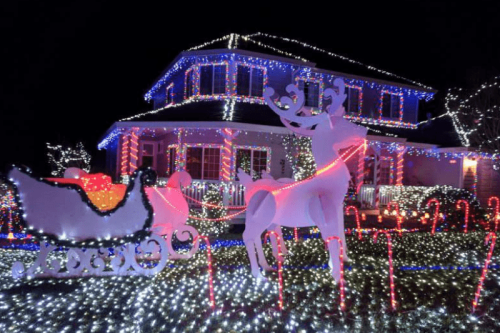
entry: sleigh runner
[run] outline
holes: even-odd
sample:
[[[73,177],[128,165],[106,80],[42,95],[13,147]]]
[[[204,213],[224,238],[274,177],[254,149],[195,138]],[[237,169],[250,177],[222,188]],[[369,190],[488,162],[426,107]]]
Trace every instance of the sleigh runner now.
[[[177,254],[172,247],[172,238],[177,233],[180,241],[185,241],[198,235],[196,229],[185,224],[188,214],[188,207],[180,191],[181,184],[185,186],[191,183],[191,177],[186,173],[179,173],[172,176],[166,188],[145,187],[148,180],[148,170],[139,170],[133,176],[123,198],[115,208],[104,212],[95,207],[81,187],[74,184],[52,183],[42,179],[35,179],[29,171],[14,167],[8,174],[8,179],[16,189],[25,226],[28,231],[40,240],[40,253],[33,265],[26,269],[22,262],[14,262],[12,269],[13,277],[59,277],[121,275],[154,275],[165,267],[167,259],[190,258],[199,247],[195,246],[186,254]],[[65,262],[54,258],[48,264],[48,258],[59,252],[61,246],[67,249]],[[170,209],[164,200],[175,203],[176,211]]]

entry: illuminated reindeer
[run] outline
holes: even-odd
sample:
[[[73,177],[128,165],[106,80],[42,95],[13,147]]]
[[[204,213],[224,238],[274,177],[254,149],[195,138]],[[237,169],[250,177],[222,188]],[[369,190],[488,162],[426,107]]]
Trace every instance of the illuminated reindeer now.
[[[310,114],[309,110],[303,108],[305,94],[292,84],[287,86],[286,91],[296,95],[296,103],[289,97],[281,97],[280,103],[288,109],[282,109],[276,105],[272,99],[275,90],[267,88],[264,96],[267,104],[278,115],[285,126],[299,135],[312,137],[312,151],[318,170],[315,176],[304,181],[288,184],[267,178],[253,182],[250,176],[239,170],[238,177],[246,188],[245,196],[247,201],[246,225],[243,237],[249,257],[253,276],[263,280],[257,260],[264,269],[271,269],[264,256],[262,248],[261,237],[263,231],[281,226],[292,227],[308,227],[316,225],[320,230],[324,240],[331,236],[339,236],[346,250],[343,214],[343,203],[350,177],[348,169],[338,152],[339,149],[363,144],[367,132],[366,128],[354,124],[344,119],[344,109],[342,105],[346,97],[344,82],[340,79],[336,79],[333,84],[338,88],[338,92],[331,88],[325,90],[325,96],[330,97],[332,101],[327,111],[313,116],[301,116],[300,114]],[[332,276],[339,282],[340,276],[339,247],[338,242],[329,242],[330,259],[329,263],[332,268]],[[300,124],[296,128],[292,123]]]

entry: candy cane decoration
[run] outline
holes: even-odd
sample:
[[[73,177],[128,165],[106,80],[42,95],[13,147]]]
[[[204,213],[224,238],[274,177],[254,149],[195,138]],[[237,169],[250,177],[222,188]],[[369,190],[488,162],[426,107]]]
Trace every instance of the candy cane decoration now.
[[[387,208],[389,211],[389,213],[392,205],[395,208],[396,212],[397,221],[398,231],[400,238],[402,235],[402,231],[401,227],[402,221],[402,216],[400,216],[399,204],[396,202],[393,201],[388,203]]]
[[[457,209],[460,209],[461,207],[461,203],[465,208],[465,216],[464,221],[465,225],[464,229],[464,233],[467,233],[468,229],[468,225],[469,209],[469,203],[465,200],[462,199],[457,201],[457,206],[456,204]]]
[[[496,201],[494,217],[495,224],[495,228],[494,230],[496,233],[499,219],[499,210],[500,200],[498,197],[494,196],[493,196],[489,198],[488,202],[488,206],[491,207],[492,207],[492,202],[495,201]]]
[[[393,310],[396,310],[396,306],[397,304],[395,298],[395,290],[393,275],[393,271],[392,250],[392,244],[391,237],[388,231],[386,230],[377,230],[374,234],[374,241],[376,244],[378,233],[382,233],[386,235],[388,243],[389,266],[390,285],[391,293],[391,305]]]
[[[279,235],[274,231],[269,231],[265,234],[264,241],[265,242],[267,242],[269,236],[272,235],[275,237],[278,247],[278,254],[279,260],[277,260],[278,264],[278,272],[279,292],[279,309],[282,310],[283,308],[283,279],[282,272],[283,274],[282,263],[282,259],[281,261],[282,256],[281,243]]]
[[[339,237],[335,236],[331,236],[326,239],[326,246],[328,250],[329,241],[334,240],[334,239],[338,241],[340,250],[339,252],[340,270],[340,299],[341,307],[342,311],[345,311],[345,290],[344,269],[344,261],[343,248],[342,241]]]
[[[361,241],[362,237],[362,234],[360,225],[359,214],[358,209],[354,206],[347,206],[346,209],[346,215],[348,215],[350,210],[353,210],[355,215],[356,219],[358,233],[358,237]]]
[[[294,227],[294,238],[296,243],[298,243],[299,239],[298,234],[298,228],[296,227]]]
[[[434,235],[437,222],[439,215],[439,209],[440,205],[439,201],[435,198],[431,198],[427,203],[427,207],[430,208],[431,204],[434,203],[435,203],[435,207],[436,207],[434,215],[434,219],[433,223],[432,230],[431,234]]]
[[[497,236],[494,232],[490,232],[486,237],[485,241],[485,245],[491,240],[490,250],[489,251],[485,264],[483,268],[481,277],[475,294],[475,298],[473,302],[472,313],[474,313],[479,301],[481,290],[484,282],[494,249]]]
[[[209,285],[210,303],[211,308],[215,308],[214,288],[213,285],[213,276],[212,263],[211,248],[209,240],[207,236],[199,235],[198,235],[194,238],[193,243],[193,247],[199,239],[203,239],[205,242],[207,246],[207,257],[208,267],[209,277],[208,281]]]

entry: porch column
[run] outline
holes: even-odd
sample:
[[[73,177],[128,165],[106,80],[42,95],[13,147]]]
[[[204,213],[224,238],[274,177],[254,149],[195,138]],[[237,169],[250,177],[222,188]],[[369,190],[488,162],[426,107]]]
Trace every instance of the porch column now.
[[[380,205],[380,198],[381,176],[381,167],[380,158],[381,152],[380,148],[374,148],[375,165],[373,166],[375,167],[374,174],[374,182],[375,186],[374,195],[374,206],[377,210],[378,209]]]
[[[234,180],[234,170],[235,166],[233,152],[233,145],[232,141],[239,133],[239,131],[232,130],[228,128],[224,128],[221,132],[224,139],[224,143],[222,151],[222,175],[221,177],[222,181],[227,182]]]
[[[176,163],[176,171],[185,171],[186,169],[186,148],[184,147],[183,140],[184,129],[183,128],[179,128],[178,130],[177,128],[177,143],[176,160],[175,165]]]
[[[129,162],[129,172],[127,173],[131,174],[135,172],[135,171],[138,167],[138,143],[139,139],[138,135],[139,131],[139,128],[132,128],[132,130],[130,133],[130,140],[129,157],[130,155]]]
[[[403,173],[404,155],[406,152],[407,148],[404,146],[400,145],[397,150],[396,169],[396,186],[402,186],[403,177]]]
[[[120,158],[120,174],[121,178],[122,178],[128,175],[129,167],[129,155],[130,149],[129,144],[130,146],[129,134],[130,133],[126,132],[120,136],[122,137],[122,138]]]
[[[358,156],[358,162],[356,180],[356,186],[358,195],[358,199],[359,201],[359,196],[364,179],[365,156],[367,146],[366,144],[365,147],[359,151]]]

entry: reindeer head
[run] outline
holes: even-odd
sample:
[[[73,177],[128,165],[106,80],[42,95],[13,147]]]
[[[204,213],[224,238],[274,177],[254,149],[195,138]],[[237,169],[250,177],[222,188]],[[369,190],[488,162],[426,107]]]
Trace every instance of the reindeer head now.
[[[346,98],[344,81],[340,79],[336,79],[333,84],[339,89],[336,91],[332,88],[326,89],[324,93],[325,97],[330,98],[331,102],[326,111],[316,115],[311,115],[310,109],[304,108],[304,104],[305,100],[303,91],[300,91],[295,85],[291,84],[286,87],[286,91],[293,94],[297,97],[295,103],[290,97],[284,96],[280,98],[281,104],[289,109],[282,109],[275,104],[271,97],[274,95],[274,89],[267,88],[264,95],[267,104],[275,113],[279,115],[284,125],[295,133],[302,136],[311,136],[313,139],[313,154],[314,152],[314,142],[320,140],[322,146],[326,145],[336,150],[356,144],[360,144],[366,137],[367,129],[361,126],[356,125],[348,121],[343,118],[345,112],[342,104]],[[293,127],[292,123],[299,124]]]

